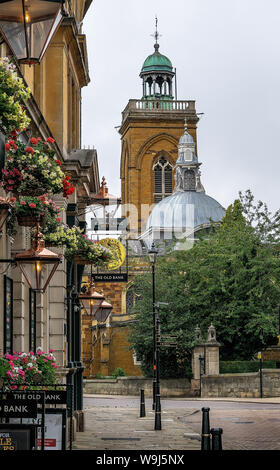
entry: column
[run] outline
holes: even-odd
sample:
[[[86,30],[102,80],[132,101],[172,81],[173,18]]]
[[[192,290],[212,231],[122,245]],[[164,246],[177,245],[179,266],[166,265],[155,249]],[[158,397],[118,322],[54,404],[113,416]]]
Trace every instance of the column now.
[[[57,360],[58,365],[61,366],[65,365],[66,355],[66,339],[65,335],[66,317],[65,299],[67,295],[66,288],[67,284],[66,277],[66,261],[63,255],[62,257],[62,261],[59,265],[52,279],[48,288],[49,324],[49,348],[54,350],[54,354]],[[60,195],[53,198],[56,204],[62,209],[66,209],[66,204],[65,199]],[[59,254],[63,254],[64,248],[62,247],[50,247],[51,251]],[[66,211],[60,210],[60,216],[64,224],[66,221]]]

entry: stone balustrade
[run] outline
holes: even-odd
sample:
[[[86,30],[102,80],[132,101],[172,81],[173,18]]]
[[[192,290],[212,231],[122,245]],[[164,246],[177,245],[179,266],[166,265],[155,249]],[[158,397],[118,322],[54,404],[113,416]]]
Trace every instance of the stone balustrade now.
[[[195,100],[168,100],[152,99],[144,100],[130,99],[125,109],[122,113],[123,123],[130,114],[147,112],[148,113],[168,113],[172,112],[179,113],[184,115],[188,114],[192,115],[196,115],[195,104]]]

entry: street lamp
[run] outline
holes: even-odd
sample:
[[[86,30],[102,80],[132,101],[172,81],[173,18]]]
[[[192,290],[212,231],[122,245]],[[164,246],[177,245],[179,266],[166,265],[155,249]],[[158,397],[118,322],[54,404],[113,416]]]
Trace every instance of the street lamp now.
[[[149,259],[151,264],[152,270],[152,294],[153,316],[153,402],[152,409],[155,410],[156,400],[157,373],[156,366],[156,317],[155,294],[155,268],[158,252],[153,241],[150,248],[148,251]]]
[[[41,60],[65,13],[63,9],[64,0],[0,0],[0,31],[4,39],[16,57],[19,63],[28,64],[40,63]]]
[[[29,250],[16,254],[14,260],[16,264],[22,272],[30,288],[37,292],[44,293],[61,260],[61,256],[45,248],[45,244],[43,238],[39,225],[37,225],[37,229],[32,241],[32,246]]]
[[[88,289],[85,293],[81,293],[78,297],[81,302],[83,307],[88,315],[90,316],[94,316],[99,308],[100,308],[102,303],[105,299],[104,295],[99,293],[95,291],[94,283],[91,278],[91,280],[90,285]]]
[[[96,320],[102,323],[106,322],[106,320],[112,311],[113,307],[110,303],[104,300],[103,300],[100,306],[95,315]]]

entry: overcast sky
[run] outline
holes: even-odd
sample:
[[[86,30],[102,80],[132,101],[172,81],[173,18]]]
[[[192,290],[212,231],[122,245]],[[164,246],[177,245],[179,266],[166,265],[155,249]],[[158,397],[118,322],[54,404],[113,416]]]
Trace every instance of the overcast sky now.
[[[202,182],[208,195],[215,197],[225,208],[237,197],[239,190],[251,189],[256,199],[267,203],[270,210],[274,212],[279,208],[279,184],[280,162],[279,155],[280,121],[279,111],[280,93],[280,0],[172,0],[94,0],[84,21],[83,31],[87,36],[87,42],[91,83],[83,90],[82,113],[82,146],[94,146],[98,153],[100,177],[105,176],[111,193],[120,195],[120,136],[115,127],[121,124],[121,114],[129,99],[142,97],[142,86],[139,74],[145,58],[153,52],[155,20],[157,14],[158,22],[160,52],[168,56],[177,72],[178,99],[195,100],[197,113],[205,113],[198,124],[198,157],[201,162]]]

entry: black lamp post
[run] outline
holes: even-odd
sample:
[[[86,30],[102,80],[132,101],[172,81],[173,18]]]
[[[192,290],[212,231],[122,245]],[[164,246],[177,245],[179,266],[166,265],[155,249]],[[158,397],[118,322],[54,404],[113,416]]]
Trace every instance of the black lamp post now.
[[[13,52],[19,63],[31,64],[40,63],[41,60],[50,42],[62,20],[65,15],[63,7],[64,0],[0,0],[0,31],[3,37]]]
[[[152,242],[151,247],[148,252],[149,257],[152,269],[152,294],[153,316],[153,402],[152,409],[155,410],[156,400],[156,390],[157,382],[156,351],[156,316],[155,293],[155,268],[158,252],[155,246],[154,242]]]

